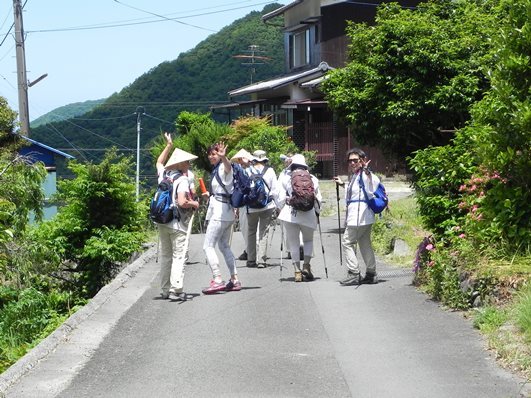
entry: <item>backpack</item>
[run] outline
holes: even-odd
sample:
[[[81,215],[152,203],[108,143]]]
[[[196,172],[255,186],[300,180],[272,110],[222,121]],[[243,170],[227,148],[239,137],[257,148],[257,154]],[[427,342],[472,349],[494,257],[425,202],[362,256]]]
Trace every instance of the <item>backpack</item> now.
[[[380,214],[387,208],[389,200],[387,195],[385,189],[384,185],[380,182],[374,192],[374,198],[369,199],[364,185],[363,179],[360,175],[360,185],[363,191],[365,198],[364,202],[366,202],[371,210],[376,214]]]
[[[226,193],[220,196],[227,198],[232,207],[238,208],[242,207],[246,205],[245,201],[247,196],[251,190],[251,183],[250,178],[245,172],[243,168],[238,164],[232,164],[233,176],[233,190],[232,194],[229,194],[218,172],[218,167],[215,168],[212,173],[218,182],[220,186],[224,189]],[[211,179],[212,182],[212,176]]]
[[[149,219],[155,223],[164,224],[168,223],[175,219],[180,220],[180,218],[177,206],[174,205],[174,201],[172,197],[173,189],[173,182],[183,175],[179,172],[175,172],[170,174],[165,174],[162,180],[159,184],[150,204],[149,215]]]
[[[267,206],[267,204],[271,202],[272,198],[269,197],[270,188],[264,180],[264,176],[269,166],[265,166],[262,172],[256,173],[251,174],[249,178],[250,180],[250,191],[244,198],[245,205],[246,205],[250,208],[263,208]]]
[[[291,195],[288,199],[288,204],[294,209],[300,211],[309,211],[314,208],[315,200],[315,189],[313,184],[312,177],[308,170],[302,169],[297,169],[291,173],[291,185],[292,191]]]

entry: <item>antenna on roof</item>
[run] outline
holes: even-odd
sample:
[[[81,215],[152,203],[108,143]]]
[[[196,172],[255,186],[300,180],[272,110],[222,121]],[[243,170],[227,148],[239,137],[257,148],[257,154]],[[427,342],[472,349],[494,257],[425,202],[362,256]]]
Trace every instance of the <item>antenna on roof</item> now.
[[[272,58],[265,56],[256,54],[261,53],[265,53],[265,51],[260,50],[258,45],[250,45],[248,50],[244,50],[247,54],[234,55],[233,58],[238,58],[243,59],[249,62],[242,62],[241,65],[250,66],[250,71],[251,85],[253,82],[253,77],[256,73],[256,65],[262,65],[266,62],[263,61],[268,61]]]

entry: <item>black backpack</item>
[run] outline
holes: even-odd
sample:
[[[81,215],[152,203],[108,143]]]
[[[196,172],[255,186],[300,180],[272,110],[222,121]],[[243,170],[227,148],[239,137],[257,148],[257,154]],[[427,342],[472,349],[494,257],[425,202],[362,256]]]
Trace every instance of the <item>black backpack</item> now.
[[[177,206],[174,205],[174,201],[172,197],[173,189],[173,182],[180,178],[183,174],[179,172],[173,172],[171,173],[165,173],[164,177],[159,184],[150,204],[149,219],[155,223],[164,224],[168,223],[175,219],[180,220],[180,218]]]

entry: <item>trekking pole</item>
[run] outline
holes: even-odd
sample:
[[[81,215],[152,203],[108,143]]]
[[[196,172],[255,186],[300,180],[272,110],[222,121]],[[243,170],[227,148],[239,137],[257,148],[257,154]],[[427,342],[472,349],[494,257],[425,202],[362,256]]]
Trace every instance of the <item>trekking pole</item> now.
[[[267,245],[266,243],[266,247],[269,246],[269,250],[271,249],[272,241],[273,243],[273,238],[275,233],[277,220],[275,218],[272,223],[273,225],[273,229],[271,233],[271,235],[269,239],[269,244]]]
[[[323,242],[322,233],[321,227],[319,214],[317,214],[318,225],[320,238],[322,251],[324,267],[325,269],[326,278],[328,278],[328,272],[326,263],[326,259]]]
[[[337,204],[338,224],[338,230],[339,246],[340,262],[340,266],[342,266],[342,251],[341,232],[340,213],[340,203],[339,188],[339,184],[336,183],[336,190]]]
[[[158,232],[157,237],[158,237],[157,242],[156,259],[156,263],[158,263],[159,257],[160,240],[160,235]]]
[[[284,234],[284,230],[283,225],[280,225],[281,232],[281,236],[280,253],[280,280],[282,283],[282,277],[283,259],[283,252]]]

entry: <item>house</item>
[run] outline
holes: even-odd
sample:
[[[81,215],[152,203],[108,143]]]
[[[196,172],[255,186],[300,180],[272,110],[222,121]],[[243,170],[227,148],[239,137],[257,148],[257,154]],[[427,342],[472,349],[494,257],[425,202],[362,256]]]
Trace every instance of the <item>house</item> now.
[[[264,23],[277,24],[275,17],[284,15],[284,38],[285,74],[273,79],[259,82],[233,90],[228,93],[232,103],[212,107],[212,111],[216,113],[226,112],[230,118],[240,115],[271,116],[273,124],[290,126],[289,133],[296,145],[302,150],[316,150],[318,164],[315,173],[326,179],[339,174],[347,174],[347,164],[343,160],[347,149],[357,145],[347,126],[341,125],[334,114],[329,108],[323,94],[318,88],[329,70],[342,67],[346,65],[349,40],[345,33],[347,21],[373,23],[379,1],[317,0],[296,0],[263,16]],[[379,172],[386,172],[393,167],[376,148],[362,147],[370,156],[372,168]],[[419,3],[414,0],[404,0],[399,3],[409,8]]]
[[[55,149],[24,136],[19,136],[30,144],[19,149],[19,154],[28,158],[32,163],[43,162],[47,171],[47,176],[43,184],[43,188],[45,195],[45,202],[43,208],[43,219],[47,220],[53,217],[57,212],[57,206],[50,203],[51,196],[56,193],[56,171],[57,161],[60,159],[74,159],[74,157],[70,155]]]

